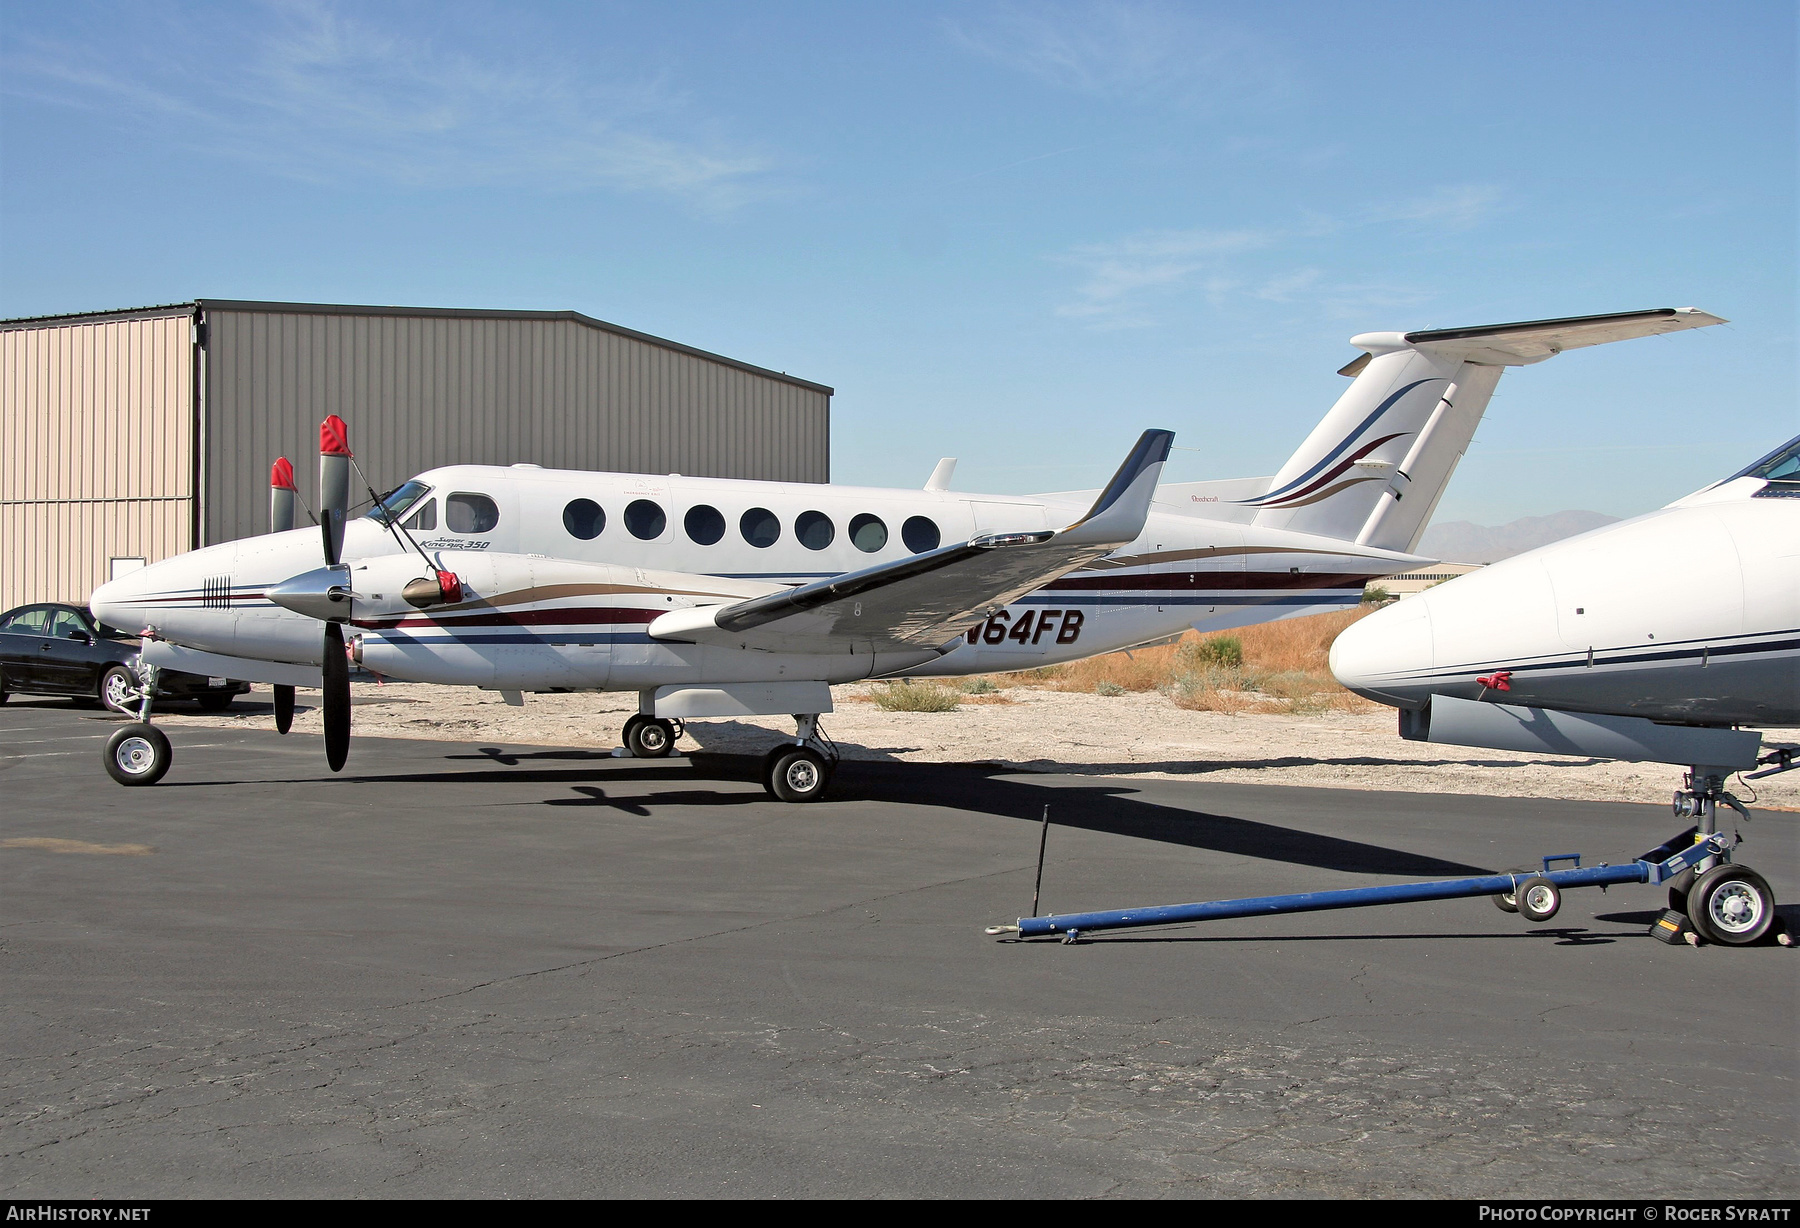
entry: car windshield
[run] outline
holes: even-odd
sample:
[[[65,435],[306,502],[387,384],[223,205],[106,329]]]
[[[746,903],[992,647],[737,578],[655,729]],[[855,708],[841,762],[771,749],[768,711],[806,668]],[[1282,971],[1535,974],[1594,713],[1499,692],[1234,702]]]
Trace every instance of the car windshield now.
[[[431,490],[429,486],[416,480],[410,480],[387,494],[366,514],[366,518],[374,519],[386,526],[393,519],[403,517],[409,508]]]

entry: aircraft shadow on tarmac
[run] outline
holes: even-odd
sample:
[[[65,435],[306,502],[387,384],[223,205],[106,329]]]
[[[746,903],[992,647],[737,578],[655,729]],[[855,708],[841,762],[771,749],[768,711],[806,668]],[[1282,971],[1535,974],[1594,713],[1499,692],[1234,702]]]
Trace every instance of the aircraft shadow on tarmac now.
[[[1009,768],[990,765],[924,764],[846,760],[839,766],[828,802],[901,802],[988,814],[1036,823],[1049,803],[1052,825],[1349,873],[1420,877],[1490,873],[1488,868],[1233,816],[1164,805],[1144,799],[1135,788],[1111,785],[1039,784]],[[698,753],[686,759],[646,760],[615,758],[611,751],[556,749],[515,752],[483,746],[475,753],[449,753],[445,761],[492,764],[434,771],[344,775],[344,783],[433,784],[566,784],[576,796],[533,799],[518,803],[572,807],[608,807],[646,816],[659,806],[741,806],[768,801],[760,788],[706,788],[706,781],[755,783],[759,757]],[[679,787],[645,793],[618,786],[665,783]],[[585,766],[545,767],[542,762]]]

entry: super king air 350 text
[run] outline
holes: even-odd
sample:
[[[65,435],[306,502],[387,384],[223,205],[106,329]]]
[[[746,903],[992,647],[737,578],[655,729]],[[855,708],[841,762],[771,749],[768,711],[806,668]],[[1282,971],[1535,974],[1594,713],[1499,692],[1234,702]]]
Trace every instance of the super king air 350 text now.
[[[624,742],[639,757],[668,754],[682,720],[791,713],[799,730],[764,759],[764,785],[784,801],[822,796],[836,759],[817,722],[832,707],[829,685],[867,678],[962,675],[1031,668],[1206,631],[1356,605],[1368,581],[1432,562],[1412,553],[1506,366],[1529,365],[1571,348],[1722,323],[1697,309],[1655,310],[1471,328],[1358,335],[1349,388],[1274,478],[1157,485],[1173,434],[1146,430],[1102,490],[1024,497],[950,492],[947,460],[923,489],[862,488],[514,467],[451,466],[420,473],[347,522],[356,469],[342,422],[330,417],[321,431],[320,525],[212,546],[150,566],[96,590],[91,607],[108,624],[144,631],[143,670],[172,667],[276,685],[278,726],[286,731],[296,686],[323,688],[328,763],[336,771],[347,757],[350,707],[347,657],[383,677],[502,690],[631,690],[641,697]],[[108,744],[107,769],[124,784],[151,784],[167,770],[172,754],[144,699],[140,717]],[[276,526],[293,524],[292,470],[277,464],[272,499]]]

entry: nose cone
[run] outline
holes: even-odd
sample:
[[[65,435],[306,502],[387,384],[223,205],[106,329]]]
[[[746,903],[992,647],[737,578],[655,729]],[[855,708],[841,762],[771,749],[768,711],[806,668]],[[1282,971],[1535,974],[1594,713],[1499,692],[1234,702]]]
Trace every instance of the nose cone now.
[[[110,581],[95,589],[90,598],[89,609],[97,621],[126,632],[135,634],[143,631],[146,620],[146,604],[143,599],[152,591],[155,581],[149,574],[154,568],[146,567],[121,578]]]
[[[1355,623],[1339,635],[1330,650],[1329,663],[1333,675],[1345,687],[1366,698],[1394,707],[1420,708],[1431,694],[1428,684],[1435,658],[1430,606],[1422,596],[1399,601]]]

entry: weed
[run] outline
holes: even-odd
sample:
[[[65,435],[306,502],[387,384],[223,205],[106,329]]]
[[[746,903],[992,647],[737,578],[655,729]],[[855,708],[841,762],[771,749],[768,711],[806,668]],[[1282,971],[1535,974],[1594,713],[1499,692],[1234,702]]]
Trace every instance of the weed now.
[[[1116,683],[1103,679],[1096,684],[1095,691],[1097,695],[1110,697],[1126,694],[1126,689]]]
[[[888,711],[941,712],[956,710],[963,696],[955,689],[935,682],[910,680],[882,684],[873,689],[871,699],[878,707]]]
[[[965,694],[974,695],[982,695],[994,693],[1000,689],[994,682],[984,676],[962,679],[958,685]]]
[[[1181,643],[1176,652],[1176,661],[1186,667],[1215,665],[1229,667],[1239,667],[1245,662],[1242,641],[1237,636],[1214,636]]]

